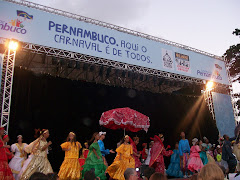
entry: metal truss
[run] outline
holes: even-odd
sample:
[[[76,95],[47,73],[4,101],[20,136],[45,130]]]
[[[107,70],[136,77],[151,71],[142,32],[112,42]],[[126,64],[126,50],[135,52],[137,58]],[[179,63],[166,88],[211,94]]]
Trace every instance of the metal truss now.
[[[12,87],[13,81],[14,69],[15,63],[16,51],[13,51],[9,49],[7,50],[7,54],[5,54],[3,61],[2,81],[2,87],[1,85],[2,93],[2,101],[1,120],[1,127],[5,127],[5,130],[7,134],[8,132],[9,126],[10,108],[11,103]]]
[[[128,71],[132,71],[132,72],[141,74],[154,76],[170,80],[174,80],[191,83],[200,84],[204,84],[204,80],[191,77],[187,76],[180,75],[168,72],[158,70],[129,64],[110,60],[105,59],[83,54],[73,52],[44,46],[32,44],[30,43],[22,43],[22,49],[25,50],[29,50],[35,53],[40,54],[45,54],[49,56],[52,56],[76,61],[85,62],[90,64],[94,64],[102,66],[106,66],[114,68]],[[228,85],[217,83],[216,82],[215,87],[216,89],[220,88],[229,89]]]
[[[210,112],[212,115],[213,120],[216,120],[215,117],[214,107],[213,102],[212,95],[212,91],[205,91],[204,93],[204,97]]]
[[[104,22],[98,20],[75,14],[65,11],[42,5],[24,0],[4,0],[6,1],[21,5],[32,8],[44,11],[50,13],[63,16],[81,21],[93,24],[107,28],[119,31],[125,33],[140,37],[151,40],[159,42],[173,46],[183,49],[190,50],[194,52],[199,53],[204,55],[209,56],[213,58],[218,59],[223,61],[223,58],[219,56],[214,55],[210,53],[203,51],[184,45],[174,42],[166,40],[162,38],[157,37],[143,33],[129,29],[125,28],[119,26]]]

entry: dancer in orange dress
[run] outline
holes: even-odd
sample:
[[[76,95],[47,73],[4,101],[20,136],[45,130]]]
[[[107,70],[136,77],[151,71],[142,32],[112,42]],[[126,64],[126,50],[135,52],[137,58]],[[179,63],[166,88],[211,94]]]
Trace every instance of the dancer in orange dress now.
[[[80,143],[76,141],[76,137],[75,133],[71,132],[70,132],[65,143],[61,144],[63,151],[65,151],[65,158],[60,168],[60,170],[58,174],[60,180],[77,180],[81,178],[81,168],[80,164],[78,160],[79,156],[79,152],[82,147]]]
[[[133,149],[131,145],[129,143],[129,137],[127,134],[124,138],[124,143],[119,146],[116,150],[117,154],[116,158],[115,158],[113,163],[108,167],[106,171],[112,179],[123,180],[125,180],[124,175],[125,170],[128,168],[135,168],[135,161],[133,155]]]

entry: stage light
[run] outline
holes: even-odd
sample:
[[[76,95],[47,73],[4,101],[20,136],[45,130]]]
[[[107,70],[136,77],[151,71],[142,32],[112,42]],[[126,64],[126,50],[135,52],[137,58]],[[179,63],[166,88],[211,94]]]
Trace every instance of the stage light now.
[[[18,42],[14,40],[10,40],[8,44],[8,48],[11,50],[16,51],[18,47]]]
[[[214,83],[212,81],[208,81],[206,85],[206,91],[211,91],[213,89]]]

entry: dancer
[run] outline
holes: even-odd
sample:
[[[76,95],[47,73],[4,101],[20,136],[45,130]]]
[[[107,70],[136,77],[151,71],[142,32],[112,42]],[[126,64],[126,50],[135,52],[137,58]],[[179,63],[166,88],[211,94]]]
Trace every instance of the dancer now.
[[[81,178],[81,168],[80,164],[78,160],[79,154],[80,149],[82,148],[81,144],[77,141],[76,142],[76,137],[75,133],[71,132],[68,135],[66,142],[62,144],[61,145],[62,150],[65,151],[65,157],[63,162],[60,168],[60,170],[58,174],[60,180],[66,180],[70,179],[73,180],[77,180]]]
[[[143,149],[141,152],[142,162],[145,163],[146,158],[147,160],[148,154],[147,143],[143,143],[142,145]]]
[[[93,135],[91,140],[89,141],[94,143],[90,144],[88,156],[83,167],[82,176],[82,178],[84,178],[84,174],[87,170],[88,171],[92,169],[95,169],[95,174],[97,178],[98,176],[101,180],[105,180],[106,178],[105,174],[106,168],[103,161],[102,156],[99,145],[98,146],[98,141],[100,137],[98,132],[95,132]]]
[[[14,153],[10,152],[9,148],[11,147],[6,145],[8,144],[7,143],[9,142],[9,136],[7,135],[6,134],[3,138],[4,145],[8,146],[4,148],[6,149],[5,150],[7,157],[8,161],[9,160],[13,158],[13,154]]]
[[[149,143],[149,147],[147,159],[145,161],[145,165],[147,165],[148,167],[151,157],[151,149],[154,143],[154,141],[152,141]]]
[[[173,150],[173,154],[171,155],[171,159],[170,163],[171,162],[166,172],[168,176],[177,177],[182,178],[183,176],[183,174],[180,168],[180,157],[178,148],[179,144],[177,142],[175,145],[175,149]]]
[[[3,138],[4,132],[4,128],[2,127],[0,127],[0,179],[3,180],[14,180],[14,179],[11,169],[9,167],[8,163],[8,159],[5,148],[10,148],[10,146],[4,144],[3,140],[2,136]]]
[[[131,145],[129,143],[129,137],[127,134],[124,138],[124,142],[116,149],[117,155],[112,164],[108,167],[106,172],[107,172],[112,179],[122,180],[126,179],[124,177],[124,173],[127,168],[135,168],[135,161],[132,155],[133,155],[133,149]]]
[[[100,150],[102,154],[102,157],[105,165],[108,166],[108,164],[106,160],[105,155],[107,155],[111,153],[116,153],[112,150],[106,149],[105,148],[103,140],[105,139],[106,133],[107,132],[101,132],[103,131],[99,132],[100,139],[98,141],[98,145],[99,143]]]
[[[233,153],[235,154],[238,161],[237,164],[237,170],[240,171],[240,163],[239,165],[240,159],[240,143],[239,138],[240,140],[240,133],[239,135],[240,130],[237,134],[237,136],[233,145]]]
[[[133,149],[133,156],[135,160],[135,169],[137,169],[138,167],[137,173],[138,171],[139,178],[140,176],[139,169],[141,166],[140,157],[140,153],[138,153],[137,148],[138,142],[139,144],[139,139],[138,137],[134,137],[133,140],[129,137],[130,144],[132,145]]]
[[[81,165],[81,170],[83,170],[83,166],[88,155],[89,151],[89,147],[88,142],[85,142],[84,144],[85,148],[82,149],[82,153],[79,159],[80,167]]]
[[[180,162],[180,166],[184,176],[185,179],[189,173],[187,167],[189,157],[190,149],[189,142],[185,137],[185,132],[181,132],[180,137],[181,135],[181,140],[179,142],[179,146]]]
[[[200,157],[199,152],[201,151],[198,145],[198,139],[196,138],[195,137],[192,141],[193,146],[191,147],[190,152],[190,156],[188,164],[188,169],[192,172],[199,172],[203,166],[203,164]]]
[[[22,135],[18,135],[17,138],[17,143],[11,145],[11,150],[14,154],[14,156],[11,161],[10,160],[9,166],[11,169],[13,173],[15,180],[17,180],[19,179],[18,174],[19,174],[21,169],[23,166],[24,161],[26,160],[27,156],[26,152],[23,150],[26,148],[27,144],[22,142],[23,140],[23,139]]]
[[[207,145],[204,143],[202,143],[201,139],[199,143],[199,144],[201,151],[199,154],[200,154],[200,157],[204,166],[205,165],[208,163],[207,152],[206,154],[207,149]]]
[[[51,141],[47,142],[47,138],[49,137],[49,130],[45,129],[39,130],[35,130],[35,138],[37,138],[37,139],[25,147],[25,152],[30,153],[32,153],[24,163],[23,167],[20,172],[19,174],[20,180],[26,180],[30,178],[32,174],[36,172],[40,172],[44,174],[53,173],[53,171],[50,163],[47,157],[47,154],[48,148],[52,143]]]
[[[227,135],[222,136],[224,137],[224,141],[222,149],[222,159],[227,162],[229,171],[229,173],[234,173],[237,165],[237,161],[235,157],[232,152],[230,140],[229,142],[229,136]]]
[[[173,152],[172,150],[166,151],[164,146],[163,144],[164,138],[163,134],[159,134],[158,137],[156,134],[153,139],[154,141],[154,142],[153,146],[151,150],[151,159],[149,165],[149,167],[153,167],[157,173],[158,172],[159,172],[163,174],[166,172],[164,172],[165,170],[164,157],[162,156],[169,156],[173,154]]]

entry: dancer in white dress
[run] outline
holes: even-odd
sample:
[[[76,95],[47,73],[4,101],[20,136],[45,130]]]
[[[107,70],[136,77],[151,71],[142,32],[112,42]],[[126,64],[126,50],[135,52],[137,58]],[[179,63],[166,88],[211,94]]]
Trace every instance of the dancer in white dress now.
[[[11,146],[11,150],[14,154],[15,153],[13,158],[12,159],[9,164],[9,166],[11,169],[13,173],[13,175],[15,179],[15,180],[19,180],[18,175],[22,167],[24,162],[26,159],[27,155],[24,150],[27,145],[26,143],[22,143],[23,140],[22,135],[18,135],[17,137],[18,143],[12,144]]]

